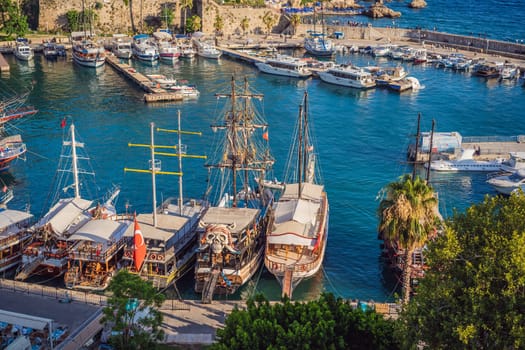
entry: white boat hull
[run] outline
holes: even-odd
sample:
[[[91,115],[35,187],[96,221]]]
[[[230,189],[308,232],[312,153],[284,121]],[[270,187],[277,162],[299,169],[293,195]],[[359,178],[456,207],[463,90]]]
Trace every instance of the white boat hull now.
[[[255,64],[256,66],[261,72],[269,74],[299,78],[306,78],[310,76],[311,76],[311,72],[307,71],[309,72],[303,71],[305,72],[291,70],[287,69],[279,68],[274,67],[266,63],[262,62],[259,62]]]
[[[365,83],[359,81],[341,78],[335,76],[326,72],[319,72],[319,76],[321,80],[327,83],[348,87],[359,89],[367,89],[372,88],[376,86],[375,82]]]

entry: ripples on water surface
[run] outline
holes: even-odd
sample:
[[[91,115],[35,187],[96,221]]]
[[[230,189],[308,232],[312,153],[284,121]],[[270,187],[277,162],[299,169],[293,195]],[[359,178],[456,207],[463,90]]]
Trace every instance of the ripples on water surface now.
[[[270,143],[276,159],[275,170],[277,178],[282,174],[292,130],[304,89],[310,93],[310,107],[331,208],[330,231],[324,267],[326,273],[300,285],[294,296],[299,299],[317,295],[323,289],[345,297],[385,300],[392,296],[393,281],[382,271],[377,238],[376,197],[381,188],[411,169],[405,162],[405,152],[416,125],[417,113],[422,112],[422,130],[429,130],[432,117],[437,121],[437,131],[458,131],[464,135],[510,135],[525,134],[519,100],[523,101],[524,89],[518,86],[475,78],[469,75],[419,66],[406,66],[411,75],[416,76],[426,88],[416,93],[397,94],[381,89],[358,91],[325,84],[315,79],[301,80],[260,74],[250,66],[223,58],[218,62],[196,58],[192,61],[182,61],[172,66],[162,64],[151,67],[132,62],[136,69],[147,74],[160,73],[186,79],[195,84],[202,93],[197,100],[182,103],[144,104],[142,92],[108,66],[96,71],[82,68],[65,61],[48,62],[38,55],[31,65],[13,61],[13,57],[7,57],[11,67],[11,75],[2,77],[2,82],[14,89],[22,89],[34,80],[36,84],[29,101],[40,110],[38,114],[17,124],[30,150],[26,162],[17,162],[9,174],[4,175],[4,181],[16,181],[15,196],[10,206],[21,210],[28,202],[36,216],[42,212],[56,168],[64,130],[59,127],[61,119],[66,116],[75,122],[78,132],[86,144],[96,172],[100,197],[114,183],[122,186],[118,207],[122,210],[127,202],[131,211],[151,212],[151,178],[144,174],[124,173],[123,167],[147,168],[147,149],[127,147],[128,142],[149,143],[149,122],[164,128],[176,128],[176,110],[182,111],[183,129],[203,131],[203,137],[184,137],[191,153],[206,154],[212,137],[210,127],[217,105],[215,92],[227,92],[232,74],[239,78],[246,76],[254,89],[265,94],[265,114],[270,125]],[[448,216],[454,208],[462,209],[474,202],[480,201],[486,193],[494,194],[484,182],[485,175],[472,174],[462,175],[438,174],[431,179],[439,192],[442,211]],[[186,196],[199,196],[204,192],[206,175],[202,161],[189,159],[184,162]],[[158,199],[176,194],[177,179],[173,177],[157,176]],[[256,288],[272,298],[279,298],[279,286],[271,276],[263,272]],[[191,290],[191,278],[186,278],[179,286],[186,297],[195,297]],[[347,58],[360,65],[376,64],[370,57],[352,56]],[[156,144],[174,144],[174,136],[157,134]],[[163,170],[176,170],[176,160],[163,159]]]

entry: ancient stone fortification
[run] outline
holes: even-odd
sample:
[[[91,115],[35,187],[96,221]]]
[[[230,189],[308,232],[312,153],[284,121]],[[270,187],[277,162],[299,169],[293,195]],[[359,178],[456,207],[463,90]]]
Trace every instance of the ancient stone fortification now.
[[[129,7],[125,6],[123,0],[84,0],[84,6],[94,8],[97,18],[94,24],[95,29],[104,33],[128,32],[131,28],[130,15]],[[57,0],[40,0],[39,7],[39,18],[38,29],[46,31],[55,31],[64,30],[67,26],[67,22],[66,13],[71,10],[82,11],[82,0],[71,0],[67,1]],[[149,20],[160,20],[161,9],[165,6],[170,8],[174,11],[175,17],[174,22],[176,27],[180,27],[181,23],[181,10],[178,1],[154,0],[131,0],[135,25],[138,31],[145,30]],[[101,4],[102,8],[96,9],[96,4]]]
[[[276,24],[273,30],[277,30],[287,21],[282,21],[279,10],[271,8],[253,8],[242,6],[220,6],[212,0],[195,0],[192,10],[188,12],[188,17],[195,13],[202,18],[202,31],[206,33],[214,33],[214,24],[217,13],[222,17],[224,25],[222,32],[225,34],[242,33],[241,22],[244,17],[249,19],[247,33],[265,33],[266,29],[262,19],[267,12],[271,12],[276,18]],[[125,33],[130,31],[131,27],[129,7],[125,6],[123,0],[107,0],[89,1],[85,0],[85,7],[96,8],[95,4],[102,4],[102,7],[94,10],[97,18],[94,24],[95,29],[103,33]],[[180,1],[158,0],[131,0],[135,25],[138,31],[148,31],[147,23],[161,20],[161,11],[164,6],[172,9],[175,15],[174,23],[176,31],[183,27],[184,14],[180,7]],[[82,11],[82,0],[63,1],[59,0],[40,0],[39,30],[48,31],[63,31],[67,26],[66,13],[71,10]]]

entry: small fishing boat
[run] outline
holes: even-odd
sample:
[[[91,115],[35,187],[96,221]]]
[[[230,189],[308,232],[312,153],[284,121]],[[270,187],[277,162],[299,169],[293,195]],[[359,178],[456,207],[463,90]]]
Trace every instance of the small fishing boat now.
[[[33,49],[29,46],[28,40],[25,38],[17,38],[16,40],[14,54],[16,58],[22,61],[28,61],[33,59],[34,55]]]
[[[156,43],[159,54],[160,60],[167,62],[174,62],[178,60],[181,55],[180,49],[172,40],[172,35],[165,31],[158,31],[153,33],[154,38],[156,39],[155,43]]]
[[[401,80],[407,77],[408,74],[405,69],[401,66],[397,66],[395,67],[384,67],[379,69],[375,74],[375,79],[377,86],[387,86],[391,83]]]
[[[138,34],[133,37],[132,48],[132,53],[134,57],[141,61],[149,62],[153,62],[159,60],[159,54],[157,49],[151,38],[148,34]]]
[[[327,195],[321,179],[311,134],[310,127],[308,103],[308,94],[305,92],[295,130],[296,134],[293,139],[290,152],[290,157],[287,163],[287,174],[295,174],[289,179],[285,179],[282,193],[274,208],[274,213],[267,238],[265,253],[265,265],[269,272],[275,276],[281,285],[283,296],[292,297],[292,292],[302,280],[312,277],[320,270],[324,258],[328,233],[328,227],[329,207]]]
[[[487,78],[496,78],[500,77],[503,64],[501,63],[490,63],[484,62],[486,63],[479,63],[474,70],[473,74],[476,76]]]
[[[519,78],[520,72],[519,68],[516,64],[512,63],[505,63],[501,71],[501,79],[506,79],[511,80]]]
[[[216,48],[213,44],[203,41],[198,40],[194,40],[195,45],[197,50],[197,55],[198,55],[205,58],[214,59],[219,59],[222,54],[222,52]]]
[[[132,55],[131,40],[127,36],[114,34],[113,39],[110,44],[110,48],[112,52],[117,58],[124,59],[130,59]]]
[[[21,135],[12,135],[8,136],[0,137],[0,172],[9,169],[11,162],[19,158],[23,158],[27,150],[26,145],[22,140]]]
[[[104,48],[97,44],[97,43],[90,39],[92,36],[85,32],[71,32],[72,48],[72,55],[73,61],[82,66],[92,68],[97,68],[103,66],[105,63],[105,52]]]
[[[56,59],[58,56],[58,52],[56,47],[56,43],[51,41],[50,41],[43,43],[43,53],[45,58],[51,60]]]
[[[408,90],[412,90],[416,91],[420,89],[422,87],[421,86],[418,79],[414,77],[406,77],[406,78],[394,81],[391,81],[388,85],[389,89],[400,93]]]

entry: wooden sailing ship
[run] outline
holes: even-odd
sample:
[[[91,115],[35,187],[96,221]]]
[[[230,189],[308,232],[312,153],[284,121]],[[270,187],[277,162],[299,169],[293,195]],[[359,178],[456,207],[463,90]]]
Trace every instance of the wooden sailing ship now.
[[[129,229],[126,235],[135,239],[129,240],[125,248],[123,262],[130,272],[140,275],[143,279],[151,281],[155,287],[162,289],[166,288],[190,271],[195,261],[195,257],[197,238],[196,229],[200,219],[207,207],[207,203],[201,200],[191,199],[185,201],[183,195],[183,181],[182,158],[198,158],[205,159],[205,156],[187,154],[187,147],[181,143],[181,134],[201,135],[201,133],[181,130],[181,115],[178,111],[178,129],[174,130],[162,129],[156,131],[178,133],[178,143],[174,146],[162,146],[154,144],[154,124],[151,122],[151,141],[150,145],[134,144],[128,144],[134,146],[150,148],[151,152],[150,170],[146,170],[125,168],[126,171],[151,173],[152,177],[153,205],[153,214],[137,214],[134,230]],[[175,175],[179,177],[179,196],[166,199],[158,208],[156,202],[156,183],[155,178],[157,174],[162,175]],[[155,158],[156,155],[177,157],[179,166],[178,172],[161,171],[161,162]],[[155,151],[164,148],[172,148],[176,153]],[[138,248],[141,244],[145,244],[145,252],[141,253]],[[138,231],[141,237],[137,237]]]
[[[308,95],[305,91],[303,102],[300,108],[296,131],[289,154],[286,171],[287,177],[282,184],[282,193],[275,205],[273,217],[267,238],[265,253],[265,265],[269,272],[275,276],[282,286],[282,294],[291,298],[294,288],[304,279],[311,277],[317,273],[321,268],[325,252],[328,233],[329,204],[326,192],[321,178],[310,128],[311,123],[308,113]]]
[[[261,111],[256,108],[255,103],[262,100],[263,95],[250,92],[246,79],[243,87],[237,87],[232,77],[230,94],[216,94],[219,103],[221,98],[226,98],[228,102],[212,127],[213,131],[220,131],[215,140],[215,159],[206,165],[210,171],[209,186],[206,193],[211,205],[202,218],[199,229],[199,245],[195,270],[195,292],[201,293],[203,302],[211,302],[214,294],[231,294],[248,281],[261,266],[263,259],[265,237],[269,215],[273,201],[273,191],[263,189],[261,184],[274,161],[269,152],[267,126]]]
[[[4,274],[8,270],[15,267],[20,263],[24,246],[29,242],[31,235],[27,230],[33,217],[34,216],[29,213],[21,211],[2,208],[0,208],[0,273]]]

